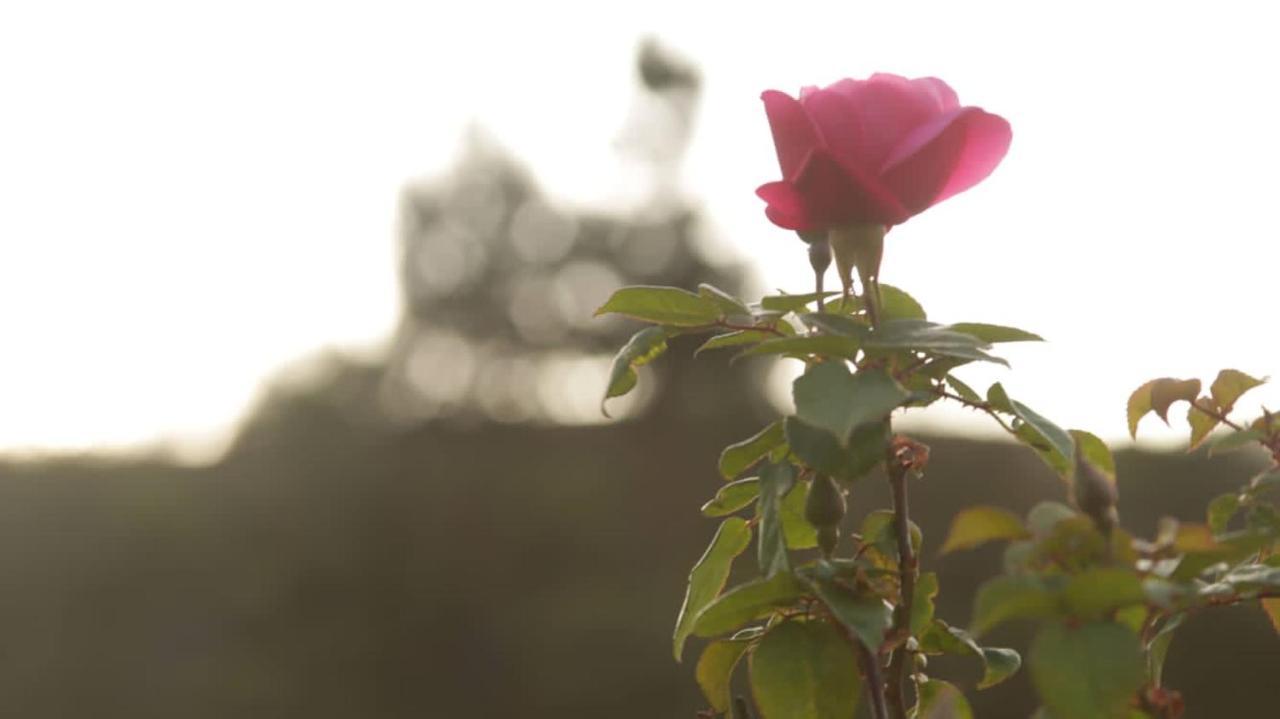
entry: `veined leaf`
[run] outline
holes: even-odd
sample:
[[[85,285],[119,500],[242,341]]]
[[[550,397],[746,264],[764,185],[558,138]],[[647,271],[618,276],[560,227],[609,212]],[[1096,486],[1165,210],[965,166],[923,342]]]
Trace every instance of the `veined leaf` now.
[[[1188,452],[1195,450],[1205,441],[1219,422],[1216,416],[1220,411],[1213,397],[1202,397],[1193,401],[1188,409],[1187,420],[1191,430]]]
[[[853,649],[836,628],[828,622],[814,621],[807,622],[789,621],[773,627],[764,637],[750,656],[750,678],[753,697],[763,719],[826,719],[838,717],[853,717],[858,707],[861,682],[850,680],[857,677],[858,665]]]
[[[738,330],[716,335],[710,338],[694,351],[695,356],[709,350],[740,346],[759,343],[777,337],[766,330]]]
[[[733,479],[748,469],[775,449],[786,443],[781,421],[775,421],[751,437],[728,446],[722,451],[718,465],[721,475],[727,480]]]
[[[1210,456],[1243,448],[1265,438],[1265,433],[1259,429],[1249,428],[1239,431],[1234,431],[1221,437],[1210,445],[1209,452]]]
[[[740,315],[749,317],[752,313],[745,303],[740,299],[707,283],[703,283],[698,286],[698,296],[712,301],[718,308],[721,315],[726,316]]]
[[[825,299],[841,293],[833,291],[831,292],[796,294],[784,294],[764,296],[761,300],[761,307],[766,310],[784,312],[794,312],[806,309],[808,305],[814,303],[820,296]]]
[[[1123,607],[1145,603],[1146,597],[1141,580],[1133,571],[1117,567],[1094,567],[1071,577],[1064,590],[1063,595],[1068,611],[1081,619],[1102,619],[1110,612]]]
[[[1039,335],[1020,329],[998,325],[979,323],[956,323],[948,326],[951,330],[970,335],[988,343],[999,343],[1033,341],[1045,341]]]
[[[805,587],[790,573],[780,573],[769,579],[758,579],[735,587],[722,595],[702,610],[694,620],[694,635],[706,638],[715,637],[735,630],[770,610],[790,605],[805,594]]]
[[[868,648],[875,653],[883,642],[885,633],[892,624],[892,611],[881,598],[871,595],[858,595],[841,585],[829,581],[815,580],[811,584],[815,594],[837,620],[851,631]]]
[[[708,517],[718,517],[728,515],[743,509],[754,501],[759,493],[759,480],[756,476],[731,482],[723,486],[714,497],[702,506],[701,513]]]
[[[917,705],[912,719],[973,719],[973,712],[963,693],[953,685],[941,680],[929,679],[920,685]]]
[[[811,549],[817,546],[817,530],[804,517],[804,508],[811,486],[811,482],[796,481],[781,502],[778,509],[786,547],[791,550]]]
[[[760,494],[757,508],[760,517],[758,539],[758,558],[761,571],[766,577],[771,577],[780,572],[786,572],[790,570],[780,508],[784,496],[790,491],[795,481],[794,471],[790,463],[775,463],[764,465],[760,474]]]
[[[1239,397],[1249,390],[1266,382],[1267,378],[1258,379],[1234,369],[1225,369],[1220,371],[1212,384],[1210,389],[1212,397],[1224,415],[1231,411]]]
[[[721,317],[721,308],[716,300],[674,287],[642,286],[631,286],[616,290],[606,303],[596,310],[595,315],[614,313],[653,323],[679,327],[701,326],[715,323]]]
[[[793,393],[798,417],[809,425],[830,432],[842,446],[847,446],[853,430],[862,425],[881,421],[910,397],[909,393],[883,370],[862,370],[853,375],[841,362],[829,362],[813,366],[793,383]]]
[[[1058,623],[1051,623],[1041,628],[1032,645],[1029,659],[1032,679],[1041,698],[1055,719],[1125,719],[1128,714],[1129,701],[1144,679],[1143,661],[1138,639],[1129,629],[1115,623],[1092,623],[1071,627]]]
[[[678,617],[673,639],[673,651],[677,662],[681,659],[684,642],[693,630],[700,612],[714,600],[723,588],[729,574],[733,559],[744,551],[751,541],[751,530],[749,524],[741,518],[732,517],[723,521],[707,550],[695,565],[690,574],[687,591]]]
[[[913,636],[920,636],[933,620],[935,611],[935,600],[939,591],[939,583],[936,573],[930,572],[921,575],[917,578],[912,603],[912,611],[910,619],[910,630]]]
[[[813,355],[836,358],[853,359],[859,351],[858,343],[850,338],[827,335],[800,335],[791,337],[776,337],[768,339],[740,353],[736,358],[755,356],[774,355],[802,356]]]
[[[603,403],[610,398],[625,395],[635,387],[638,379],[636,369],[652,361],[665,352],[667,348],[667,338],[665,330],[661,327],[649,327],[636,332],[619,351],[613,361],[609,382],[601,406],[601,411],[608,416]]]
[[[990,541],[1023,539],[1030,536],[1019,518],[1006,510],[987,506],[965,508],[954,517],[946,539],[939,554],[946,554],[953,551],[971,549]]]
[[[828,431],[810,426],[796,417],[789,417],[784,421],[786,440],[792,452],[807,466],[847,483],[863,477],[884,459],[888,438],[887,423],[868,424],[854,430],[846,447],[841,447],[836,438]]]
[[[920,634],[920,650],[926,654],[936,654],[971,655],[983,661],[983,676],[977,686],[981,690],[1000,683],[1014,674],[1021,665],[1021,656],[1012,649],[992,647],[981,647],[969,633],[961,629],[951,626],[939,619],[934,619]]]
[[[712,708],[721,713],[729,711],[731,700],[730,685],[734,669],[742,656],[750,646],[750,642],[735,640],[720,640],[711,643],[705,648],[696,665],[695,676],[700,688]]]
[[[1056,615],[1059,611],[1056,597],[1039,578],[1032,576],[999,576],[984,583],[979,590],[975,599],[975,609],[970,631],[977,637],[1004,622],[1019,619],[1038,619]]]

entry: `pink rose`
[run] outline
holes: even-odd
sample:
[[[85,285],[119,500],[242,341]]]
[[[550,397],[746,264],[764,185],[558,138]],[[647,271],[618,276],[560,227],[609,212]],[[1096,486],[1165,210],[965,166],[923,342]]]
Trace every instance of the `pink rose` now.
[[[1006,153],[1012,137],[1007,120],[976,107],[961,107],[954,91],[939,78],[908,79],[889,74],[876,74],[865,80],[843,79],[826,88],[804,87],[798,100],[773,89],[762,94],[784,180],[763,185],[756,192],[767,203],[766,214],[775,225],[794,230],[821,230],[853,223],[895,225],[980,182],[992,172]]]

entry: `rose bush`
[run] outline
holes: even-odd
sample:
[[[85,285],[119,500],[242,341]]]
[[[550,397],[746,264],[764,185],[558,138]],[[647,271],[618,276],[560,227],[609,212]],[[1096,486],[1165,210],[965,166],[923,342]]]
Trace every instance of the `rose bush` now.
[[[976,184],[992,172],[1007,152],[1012,137],[1009,123],[1001,117],[972,106],[961,106],[955,92],[939,78],[907,79],[893,74],[876,74],[865,80],[843,79],[825,88],[804,87],[798,99],[772,89],[762,95],[784,179],[762,185],[756,193],[767,202],[766,215],[782,228],[805,231],[823,230],[852,223],[893,226]]]
[[[980,322],[938,323],[906,291],[878,281],[886,229],[984,179],[1003,158],[1012,136],[1006,120],[960,102],[942,81],[879,75],[802,92],[798,100],[773,90],[763,95],[785,180],[760,187],[773,223],[801,232],[815,273],[813,294],[771,294],[752,303],[716,288],[628,287],[616,291],[596,313],[623,315],[645,322],[616,356],[604,399],[625,394],[637,386],[638,370],[693,334],[707,336],[695,353],[732,348],[740,358],[774,356],[799,360],[804,372],[792,383],[792,412],[724,449],[716,466],[724,483],[701,509],[721,524],[693,567],[671,640],[678,661],[690,640],[706,640],[693,672],[709,706],[698,717],[798,719],[910,719],[960,719],[974,716],[960,685],[939,677],[930,656],[964,656],[981,668],[976,690],[995,686],[1020,671],[1022,656],[1012,648],[985,645],[988,631],[1012,621],[1036,627],[1027,655],[1028,675],[1041,704],[1034,719],[1182,719],[1182,695],[1164,684],[1163,666],[1174,633],[1191,614],[1219,606],[1257,604],[1280,629],[1280,414],[1265,410],[1252,420],[1230,416],[1241,396],[1266,380],[1224,368],[1203,393],[1200,379],[1159,378],[1140,386],[1126,406],[1130,432],[1151,412],[1167,421],[1171,404],[1187,402],[1192,448],[1208,442],[1212,452],[1254,446],[1267,450],[1271,465],[1239,489],[1212,499],[1201,522],[1166,518],[1150,540],[1132,534],[1122,525],[1116,461],[1102,439],[1084,430],[1062,428],[994,384],[982,395],[960,377],[972,363],[1008,363],[995,354],[1002,343],[1042,340],[1031,331]],[[909,487],[927,473],[929,447],[894,430],[895,417],[947,401],[985,413],[1062,479],[1061,502],[1042,501],[1024,517],[995,506],[973,506],[958,511],[935,557],[1004,542],[1003,575],[992,578],[977,592],[967,630],[938,615],[941,572],[921,571],[925,537],[909,516]],[[848,490],[876,475],[889,481],[890,508],[849,507]],[[834,259],[844,287],[840,302],[824,302],[822,278]],[[735,567],[754,542],[757,578]],[[751,694],[734,696],[735,676],[744,673]],[[851,270],[858,271],[861,296],[851,296]],[[1210,437],[1220,425],[1232,432]]]

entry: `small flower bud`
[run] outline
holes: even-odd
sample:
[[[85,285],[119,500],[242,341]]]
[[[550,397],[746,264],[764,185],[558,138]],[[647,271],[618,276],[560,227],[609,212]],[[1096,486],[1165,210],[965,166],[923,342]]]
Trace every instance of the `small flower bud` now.
[[[1114,527],[1118,519],[1116,508],[1118,493],[1116,488],[1109,478],[1084,459],[1081,452],[1077,452],[1074,491],[1075,501],[1080,510],[1092,519],[1099,529],[1106,533]]]
[[[839,543],[839,529],[835,526],[824,526],[817,529],[817,539],[819,547],[824,557],[831,557]]]
[[[806,501],[804,512],[805,519],[816,528],[831,527],[838,525],[845,515],[847,506],[844,494],[831,477],[827,475],[816,475],[812,481]]]
[[[832,252],[831,247],[824,234],[820,239],[810,242],[808,246],[808,255],[811,266],[816,274],[820,275],[826,272],[832,261]]]

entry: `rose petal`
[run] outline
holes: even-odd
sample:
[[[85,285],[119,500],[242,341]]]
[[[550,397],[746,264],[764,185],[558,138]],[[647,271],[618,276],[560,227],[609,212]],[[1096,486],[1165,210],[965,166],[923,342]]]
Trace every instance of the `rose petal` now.
[[[824,142],[843,163],[871,169],[880,167],[884,160],[909,131],[943,112],[938,87],[932,83],[919,84],[896,75],[878,74],[862,81],[846,79],[804,97],[803,104],[816,125]]]
[[[792,185],[803,200],[808,220],[826,227],[851,222],[867,222],[883,224],[896,224],[909,216],[895,196],[874,176],[858,167],[839,162],[834,156],[824,151],[815,151],[809,155]]]
[[[775,90],[767,90],[761,96],[771,128],[779,164],[784,177],[789,178],[793,177],[809,152],[820,145],[818,134],[800,102],[786,94]]]
[[[912,215],[971,187],[989,175],[1004,157],[1011,141],[1011,128],[1005,119],[973,107],[957,109],[917,128],[901,141],[886,158],[881,175],[882,182],[902,203]]]
[[[803,199],[790,181],[779,181],[765,184],[756,189],[756,194],[767,203],[766,213],[771,221],[787,229],[807,229],[809,224],[808,215]]]
[[[922,95],[929,97],[935,104],[938,113],[946,113],[959,107],[959,100],[953,89],[946,83],[940,79],[933,77],[925,77],[911,80],[912,87]]]

